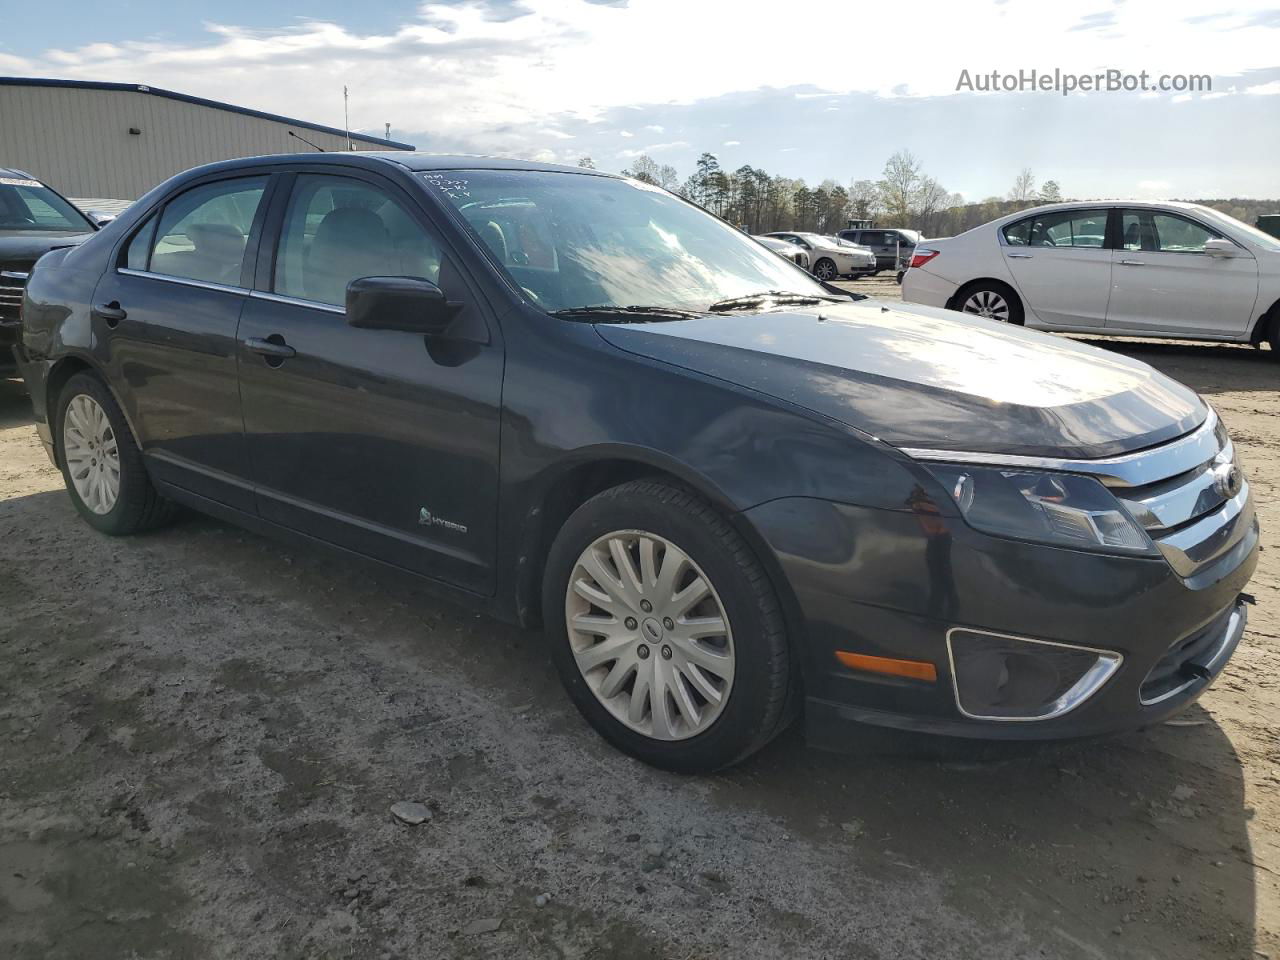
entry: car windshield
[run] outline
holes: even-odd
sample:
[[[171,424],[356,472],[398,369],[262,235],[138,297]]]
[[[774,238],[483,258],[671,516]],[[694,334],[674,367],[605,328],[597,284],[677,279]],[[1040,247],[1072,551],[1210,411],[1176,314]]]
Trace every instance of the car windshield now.
[[[20,231],[85,232],[92,229],[87,219],[67,201],[37,181],[11,177],[0,177],[0,231]]]
[[[1215,209],[1206,207],[1199,207],[1199,211],[1221,224],[1243,235],[1256,244],[1270,251],[1280,252],[1280,239],[1266,233],[1258,228],[1243,222],[1229,215]]]
[[[422,174],[425,183],[455,206],[509,276],[539,306],[549,312],[595,307],[643,307],[703,311],[715,303],[767,293],[829,298],[829,293],[801,269],[766,249],[747,235],[664,190],[635,181],[592,175],[542,171],[452,170]]]

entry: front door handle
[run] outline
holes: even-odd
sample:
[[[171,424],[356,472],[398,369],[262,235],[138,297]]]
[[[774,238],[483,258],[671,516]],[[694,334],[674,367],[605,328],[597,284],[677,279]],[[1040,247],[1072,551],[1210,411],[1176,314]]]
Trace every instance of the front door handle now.
[[[1138,266],[1145,265],[1144,261],[1131,260],[1127,259],[1123,259],[1117,262],[1121,265],[1134,266]]]
[[[249,338],[244,341],[245,347],[250,351],[268,358],[280,360],[296,357],[296,350],[284,343],[283,338],[278,335],[272,335],[276,339]]]
[[[1010,258],[1027,259],[1033,258],[1033,255],[1028,253],[1010,253],[1006,255]]]
[[[123,309],[118,301],[113,300],[108,303],[96,305],[93,309],[93,314],[105,321],[109,327],[114,327],[127,318],[127,311]]]

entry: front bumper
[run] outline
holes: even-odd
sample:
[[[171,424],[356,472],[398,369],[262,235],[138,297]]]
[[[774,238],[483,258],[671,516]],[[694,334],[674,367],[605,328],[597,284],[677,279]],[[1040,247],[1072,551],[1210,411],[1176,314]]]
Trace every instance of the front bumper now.
[[[1222,670],[1242,636],[1246,619],[1240,596],[1256,566],[1259,540],[1256,522],[1232,549],[1188,581],[1180,578],[1164,560],[1096,554],[986,536],[953,517],[930,517],[927,526],[913,513],[857,507],[806,498],[787,498],[749,509],[745,515],[772,549],[792,589],[804,638],[802,651],[808,735],[815,745],[837,748],[856,744],[858,723],[973,739],[1038,740],[1084,737],[1139,728],[1157,723],[1193,702]],[[960,709],[946,636],[955,628],[1110,651],[1123,659],[1097,690],[1067,711],[1044,720],[978,719]],[[837,661],[837,650],[898,660],[927,661],[937,670],[934,682],[855,671]],[[1186,662],[1173,662],[1182,650]]]

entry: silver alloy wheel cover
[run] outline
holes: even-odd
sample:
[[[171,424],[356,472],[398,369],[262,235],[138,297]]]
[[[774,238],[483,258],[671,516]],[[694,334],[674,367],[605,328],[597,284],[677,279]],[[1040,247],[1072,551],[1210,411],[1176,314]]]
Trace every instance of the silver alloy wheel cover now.
[[[63,426],[63,454],[70,480],[81,502],[94,514],[105,515],[113,509],[119,497],[121,475],[118,444],[109,419],[99,403],[87,394],[77,394],[67,405]]]
[[[986,289],[975,291],[965,302],[961,311],[1004,322],[1009,320],[1009,306],[1006,300],[997,292]]]
[[[836,270],[833,264],[828,260],[824,259],[819,261],[814,270],[814,274],[819,279],[824,281],[833,279],[836,275]]]
[[[681,741],[707,731],[721,714],[732,690],[735,662],[731,628],[723,604],[709,579],[686,553],[666,538],[640,530],[621,530],[599,537],[582,552],[571,572],[565,598],[566,625],[571,649],[580,673],[599,702],[626,727],[654,740]]]

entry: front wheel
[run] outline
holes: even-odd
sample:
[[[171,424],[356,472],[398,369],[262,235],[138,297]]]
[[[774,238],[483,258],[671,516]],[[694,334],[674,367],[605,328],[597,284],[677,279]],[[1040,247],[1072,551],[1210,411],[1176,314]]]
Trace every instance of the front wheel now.
[[[618,748],[654,766],[682,772],[705,772],[728,766],[759,750],[782,729],[791,681],[790,660],[779,603],[768,578],[745,542],[711,506],[689,492],[654,481],[635,481],[605,491],[583,505],[566,521],[549,554],[543,594],[544,618],[556,665],[571,700],[597,731]]]
[[[813,273],[816,278],[827,283],[833,280],[837,277],[837,269],[833,261],[828,258],[821,258],[814,264]]]

